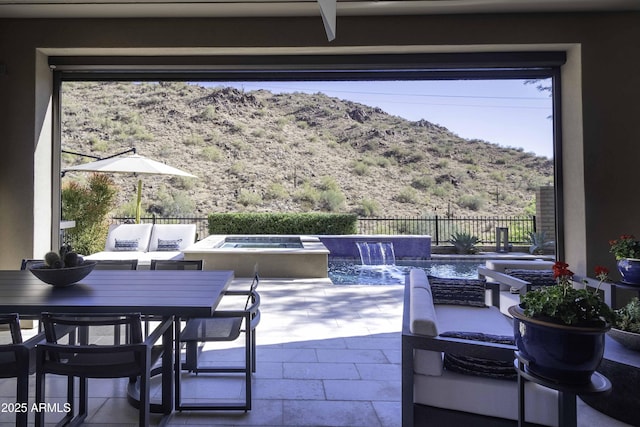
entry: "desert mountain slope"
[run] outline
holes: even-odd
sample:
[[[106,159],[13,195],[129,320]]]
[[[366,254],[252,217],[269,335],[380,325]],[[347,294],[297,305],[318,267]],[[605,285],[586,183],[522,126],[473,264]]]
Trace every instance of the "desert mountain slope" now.
[[[276,94],[263,90],[245,92],[227,87],[205,87],[183,83],[65,82],[63,86],[62,149],[103,157],[133,147],[142,155],[192,173],[200,179],[144,175],[144,208],[166,215],[205,215],[211,212],[246,211],[315,211],[356,212],[362,215],[392,216],[441,215],[469,216],[486,215],[522,215],[531,211],[535,188],[552,183],[553,165],[551,160],[515,149],[505,148],[484,141],[463,139],[443,127],[424,120],[411,122],[378,109],[320,94]],[[126,175],[112,175],[120,188],[118,213],[131,212],[136,178]],[[63,153],[62,168],[88,160]],[[74,172],[65,175],[63,182],[86,179],[86,174]]]

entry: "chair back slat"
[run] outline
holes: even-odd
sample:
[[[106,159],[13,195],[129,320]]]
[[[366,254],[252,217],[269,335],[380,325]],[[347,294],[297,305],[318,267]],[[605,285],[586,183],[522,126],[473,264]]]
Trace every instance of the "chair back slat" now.
[[[203,260],[160,260],[154,259],[151,260],[150,269],[153,270],[202,270],[204,264]]]
[[[138,265],[138,259],[127,259],[123,260],[96,260],[96,265],[93,270],[136,270]]]

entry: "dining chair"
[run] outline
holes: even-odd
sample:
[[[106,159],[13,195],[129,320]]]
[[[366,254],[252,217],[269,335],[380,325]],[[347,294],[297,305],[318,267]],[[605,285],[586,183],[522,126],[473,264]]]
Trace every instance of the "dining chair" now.
[[[36,406],[45,403],[45,380],[47,374],[53,374],[67,376],[67,407],[69,411],[60,423],[80,424],[86,418],[88,409],[88,378],[130,378],[130,381],[139,381],[140,387],[139,426],[147,426],[149,422],[150,375],[153,364],[159,360],[163,347],[154,345],[173,324],[173,318],[166,319],[143,341],[140,313],[114,313],[110,314],[94,313],[59,314],[43,313],[42,319],[46,341],[36,347]],[[127,341],[122,344],[109,341],[110,335],[104,335],[104,327],[118,327],[127,330]],[[78,414],[74,416],[75,408],[75,377],[79,378]],[[44,410],[35,413],[35,426],[44,426]]]
[[[203,260],[164,260],[152,259],[150,265],[150,270],[202,270],[204,264]]]
[[[200,372],[209,373],[244,373],[245,379],[245,398],[243,402],[237,404],[200,402],[192,404],[180,404],[181,409],[190,410],[202,409],[207,410],[242,410],[247,411],[251,409],[251,374],[256,371],[256,328],[260,321],[260,297],[256,289],[259,283],[259,277],[256,272],[248,290],[232,290],[225,292],[223,299],[241,297],[244,304],[238,310],[216,309],[211,317],[187,319],[186,326],[179,334],[180,343],[186,343],[185,363],[181,365],[183,369],[196,374]],[[198,362],[199,344],[209,342],[234,341],[239,338],[244,332],[244,364],[240,366],[200,366]],[[180,402],[180,378],[178,378],[177,396],[176,400]]]
[[[0,314],[0,325],[8,326],[10,333],[10,342],[0,344],[0,378],[16,378],[16,388],[15,401],[10,402],[12,412],[15,412],[15,426],[27,426],[27,420],[30,409],[28,401],[29,387],[29,375],[35,371],[35,350],[36,344],[44,340],[44,333],[39,334],[23,342],[19,320],[19,315],[15,313],[9,314]]]
[[[93,270],[136,270],[138,265],[138,259],[125,259],[121,260],[96,260],[96,265]]]
[[[33,266],[37,264],[44,264],[45,261],[42,259],[22,259],[21,264],[20,270],[26,270]]]

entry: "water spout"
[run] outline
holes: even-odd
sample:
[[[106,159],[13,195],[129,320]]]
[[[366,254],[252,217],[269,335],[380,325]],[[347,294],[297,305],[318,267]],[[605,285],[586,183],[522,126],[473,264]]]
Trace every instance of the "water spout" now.
[[[395,256],[392,242],[356,242],[360,255],[362,265],[369,266],[395,266]]]

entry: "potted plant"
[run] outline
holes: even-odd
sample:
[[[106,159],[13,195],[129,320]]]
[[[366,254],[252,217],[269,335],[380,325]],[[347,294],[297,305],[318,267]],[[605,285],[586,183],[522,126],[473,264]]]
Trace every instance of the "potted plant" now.
[[[619,309],[615,310],[615,319],[614,324],[609,333],[610,336],[624,346],[632,350],[640,351],[640,302],[638,297],[634,297],[627,305]]]
[[[626,234],[614,240],[609,240],[610,248],[610,252],[613,253],[616,259],[618,269],[622,277],[622,282],[627,284],[636,285],[640,285],[640,241],[635,239],[634,235]]]
[[[613,312],[603,300],[597,289],[593,290],[573,288],[572,273],[565,262],[556,262],[553,268],[556,284],[533,290],[521,296],[520,305],[509,307],[509,313],[514,317],[514,332],[516,344],[521,355],[528,363],[527,368],[531,373],[555,382],[567,384],[588,384],[603,355],[605,333],[610,329],[614,316]],[[596,267],[596,275],[601,283],[607,279],[608,271],[603,267]]]

